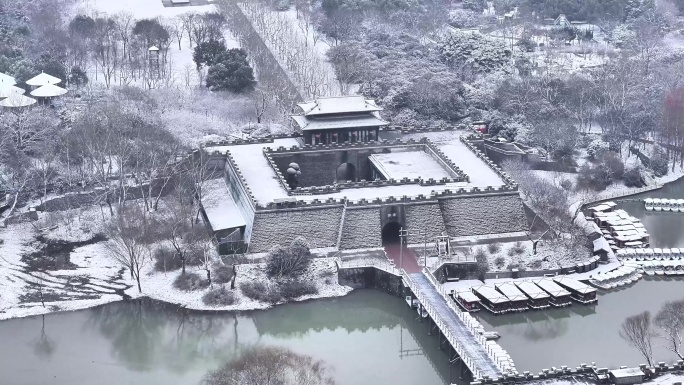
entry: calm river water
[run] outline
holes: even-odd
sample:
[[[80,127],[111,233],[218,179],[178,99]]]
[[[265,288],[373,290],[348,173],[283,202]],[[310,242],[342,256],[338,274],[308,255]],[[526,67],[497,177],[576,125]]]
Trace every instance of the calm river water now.
[[[542,369],[565,365],[575,367],[582,363],[594,362],[603,367],[618,367],[622,365],[635,365],[645,362],[638,352],[619,337],[618,331],[623,320],[627,317],[648,310],[655,314],[664,302],[684,298],[684,280],[679,278],[668,280],[643,280],[630,287],[600,295],[598,305],[587,307],[574,304],[569,308],[538,312],[531,312],[497,317],[487,313],[478,313],[479,318],[486,328],[498,331],[502,336],[499,342],[509,353],[520,371],[538,372]],[[621,203],[620,207],[643,222],[650,235],[652,247],[684,247],[684,213],[658,213],[645,211],[643,201]],[[684,178],[659,190],[636,195],[628,198],[684,198]],[[674,361],[676,357],[658,345],[654,350],[656,360]],[[654,340],[655,345],[662,343]]]
[[[450,376],[446,354],[437,349],[437,337],[427,336],[427,323],[417,323],[415,310],[410,310],[402,300],[374,290],[358,290],[343,298],[286,305],[270,310],[237,314],[183,313],[174,307],[149,301],[139,301],[115,303],[88,310],[48,315],[40,317],[0,321],[0,385],[83,385],[87,384],[108,385],[140,384],[189,385],[197,384],[205,373],[228,360],[243,347],[257,344],[283,346],[328,362],[332,366],[338,385],[367,384],[447,384]],[[454,371],[454,380],[459,375]]]

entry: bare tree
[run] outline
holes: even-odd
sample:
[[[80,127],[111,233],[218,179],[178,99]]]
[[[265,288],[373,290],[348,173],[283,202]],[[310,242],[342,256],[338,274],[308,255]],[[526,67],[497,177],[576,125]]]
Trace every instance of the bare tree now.
[[[268,108],[268,98],[266,94],[263,90],[259,90],[254,92],[253,96],[254,106],[255,113],[258,125],[262,120],[262,119]]]
[[[284,348],[276,347],[254,347],[245,350],[238,357],[216,370],[208,373],[203,380],[203,385],[227,385],[244,384],[273,385],[335,385],[334,379],[328,374],[329,370],[324,362],[314,360],[308,356],[300,355]]]
[[[181,43],[186,31],[185,24],[185,20],[181,16],[177,16],[167,21],[170,33],[176,40],[178,44],[178,49],[182,51],[182,47]]]
[[[130,271],[131,278],[136,280],[139,292],[142,292],[141,285],[141,271],[151,260],[150,238],[151,224],[146,217],[143,211],[133,204],[125,208],[120,208],[119,214],[112,222],[109,228],[108,235],[109,241],[105,243],[110,257],[122,266]]]
[[[649,311],[643,311],[645,312],[629,317],[627,317],[623,323],[619,333],[622,338],[639,351],[646,360],[649,366],[653,366],[653,356],[651,338],[652,334],[651,327],[651,316]]]
[[[677,301],[672,301],[665,303],[661,309],[656,315],[654,319],[654,324],[657,328],[656,335],[666,341],[665,348],[676,354],[680,359],[684,359],[684,356],[681,351],[682,338],[684,334],[684,299]]]

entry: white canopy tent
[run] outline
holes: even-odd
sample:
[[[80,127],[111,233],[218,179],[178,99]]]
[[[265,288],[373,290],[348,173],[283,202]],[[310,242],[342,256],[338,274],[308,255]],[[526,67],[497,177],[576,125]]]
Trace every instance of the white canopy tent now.
[[[26,81],[27,85],[39,87],[49,84],[57,84],[61,82],[61,79],[58,78],[45,73],[41,72],[42,73]]]
[[[11,85],[6,85],[0,84],[0,99],[10,97],[8,96],[15,95],[20,95],[25,93],[25,90],[21,88]]]
[[[31,96],[45,98],[60,96],[66,94],[67,90],[53,84],[46,84],[30,92]]]
[[[16,82],[15,78],[6,74],[0,72],[0,86],[8,86],[6,85],[12,86],[16,84]]]
[[[24,107],[32,105],[36,103],[35,99],[19,94],[14,94],[5,98],[0,101],[0,107],[16,108],[20,107]]]

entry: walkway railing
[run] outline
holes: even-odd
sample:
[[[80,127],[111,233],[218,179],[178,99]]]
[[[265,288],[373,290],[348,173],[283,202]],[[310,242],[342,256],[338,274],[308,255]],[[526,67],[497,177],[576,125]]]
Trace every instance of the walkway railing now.
[[[662,184],[657,184],[639,188],[620,190],[609,194],[598,196],[594,198],[590,198],[583,201],[583,205],[592,204],[600,202],[617,198],[629,196],[655,190],[662,188]]]
[[[394,264],[389,261],[384,261],[377,259],[370,259],[366,260],[355,261],[357,260],[347,261],[337,260],[336,262],[339,268],[362,268],[371,267],[376,268],[397,276],[401,276],[401,272]]]
[[[448,306],[463,322],[468,328],[480,345],[482,345],[486,350],[491,359],[495,362],[500,369],[505,372],[510,369],[512,363],[507,360],[502,360],[500,352],[506,353],[502,349],[497,349],[493,346],[499,345],[492,341],[488,341],[485,337],[481,335],[477,329],[482,325],[468,313],[463,311],[457,307],[453,299],[448,294],[442,285],[437,280],[430,270],[424,269],[423,274],[427,277],[429,281],[445,300]]]
[[[475,363],[470,357],[468,357],[463,347],[453,335],[452,335],[447,326],[447,322],[442,317],[430,304],[420,289],[405,271],[402,268],[402,274],[407,285],[409,287],[426,311],[432,316],[433,320],[447,340],[452,346],[465,365],[469,368],[474,378],[481,379],[482,375]]]

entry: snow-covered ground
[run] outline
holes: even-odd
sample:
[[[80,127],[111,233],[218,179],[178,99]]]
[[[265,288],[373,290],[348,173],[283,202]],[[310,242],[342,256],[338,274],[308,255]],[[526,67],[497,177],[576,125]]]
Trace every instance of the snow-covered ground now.
[[[160,18],[164,22],[185,13],[192,12],[200,13],[217,12],[216,6],[212,4],[198,6],[164,7],[161,0],[77,0],[74,6],[72,14],[99,15],[105,14],[111,16],[130,14],[136,19]],[[169,47],[169,59],[171,68],[172,80],[170,85],[181,86],[186,85],[195,86],[199,84],[199,78],[192,57],[193,52],[186,33],[182,39],[180,50],[176,40],[172,37],[172,41]],[[96,73],[95,67],[91,66],[87,71],[89,80],[99,85],[105,84],[101,74]],[[224,35],[227,48],[236,48],[240,45],[232,34],[226,31]],[[119,85],[121,79],[117,77],[113,83]]]
[[[474,255],[479,251],[484,252],[487,256],[490,269],[490,272],[503,272],[510,271],[509,266],[513,266],[527,270],[538,270],[557,269],[563,266],[568,266],[586,262],[590,258],[586,250],[579,251],[575,251],[568,249],[559,248],[557,244],[549,241],[543,241],[538,244],[537,249],[537,253],[533,255],[533,248],[532,241],[502,242],[491,244],[496,246],[480,245],[471,248],[470,253]],[[586,258],[577,257],[580,255],[586,255]]]
[[[271,307],[269,304],[251,299],[243,295],[239,288],[242,283],[253,282],[267,282],[268,278],[264,272],[264,263],[256,263],[257,264],[240,265],[237,272],[235,293],[237,300],[235,304],[230,306],[207,306],[202,301],[202,297],[211,288],[189,292],[178,290],[173,287],[173,282],[182,273],[178,271],[172,272],[166,274],[149,270],[142,279],[143,295],[155,299],[170,303],[174,303],[193,310],[216,310],[229,311],[263,309]],[[339,285],[337,281],[335,259],[329,258],[319,258],[313,260],[308,271],[302,280],[315,284],[318,290],[318,294],[299,297],[295,301],[343,296],[352,291],[351,287]],[[137,292],[137,288],[132,288],[127,291],[131,296],[141,296]],[[331,279],[326,280],[324,276],[333,274]],[[204,271],[196,271],[200,276],[204,276]],[[221,286],[214,283],[214,288]],[[190,267],[188,271],[194,271]]]
[[[37,238],[55,241],[83,242],[92,239],[94,235],[101,232],[109,219],[109,214],[97,205],[83,210],[75,210],[59,213],[41,213],[38,222],[11,224],[0,233],[0,320],[48,313],[86,308],[123,299],[124,293],[132,298],[147,297],[198,310],[246,310],[267,308],[271,305],[249,299],[238,289],[244,282],[267,281],[262,263],[238,265],[235,294],[238,301],[232,306],[218,307],[203,305],[202,296],[212,288],[189,292],[180,291],[172,287],[181,270],[166,273],[154,271],[152,261],[147,263],[141,273],[142,292],[138,291],[136,283],[109,254],[105,242],[96,242],[75,247],[68,255],[68,265],[59,270],[47,270],[39,272],[30,267],[25,257],[39,250]],[[319,294],[300,297],[297,301],[319,298],[336,297],[348,294],[352,289],[338,284],[336,258],[316,258],[301,279],[315,284]],[[204,277],[205,272],[195,267],[187,266],[188,271]],[[45,300],[45,306],[40,301],[41,291]],[[35,257],[40,261],[41,256]]]

